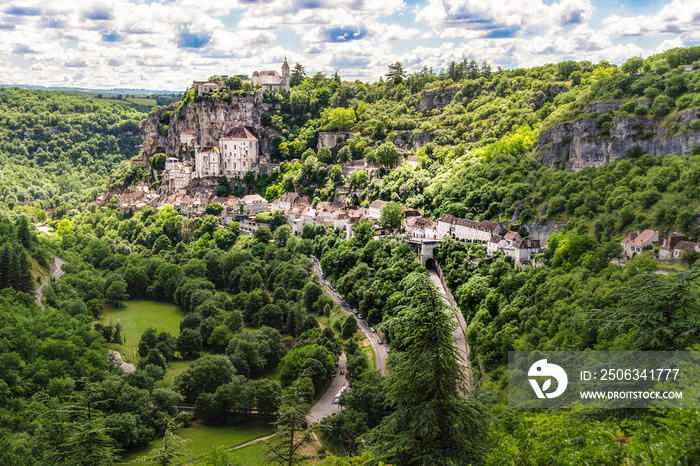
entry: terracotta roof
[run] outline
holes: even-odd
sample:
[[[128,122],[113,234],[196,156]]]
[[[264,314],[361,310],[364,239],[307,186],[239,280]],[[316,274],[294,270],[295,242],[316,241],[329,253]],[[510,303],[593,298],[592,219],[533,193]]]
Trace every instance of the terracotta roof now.
[[[627,236],[622,242],[623,243],[630,244],[634,246],[642,247],[650,241],[658,232],[653,230],[646,229],[642,233],[638,234],[635,232],[630,232]]]
[[[223,138],[230,139],[256,140],[255,131],[252,127],[235,127],[228,132]]]
[[[372,202],[369,207],[372,208],[383,209],[388,203],[387,201],[377,200],[376,200]]]
[[[505,239],[508,240],[514,240],[518,235],[518,233],[513,231],[508,231],[504,236]]]
[[[497,243],[501,241],[502,239],[503,238],[499,235],[493,235],[489,240],[489,242],[493,243]]]
[[[241,197],[241,201],[245,203],[254,202],[261,202],[266,200],[258,194],[253,194],[251,195],[247,195],[242,198]]]
[[[680,233],[675,232],[671,234],[665,239],[660,249],[672,250],[679,242],[687,240],[687,236]]]

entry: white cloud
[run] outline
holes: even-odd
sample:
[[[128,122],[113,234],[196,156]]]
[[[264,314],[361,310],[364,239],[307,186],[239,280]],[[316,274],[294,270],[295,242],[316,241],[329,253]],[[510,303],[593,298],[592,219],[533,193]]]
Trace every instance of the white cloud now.
[[[68,83],[90,87],[129,87],[182,90],[194,80],[218,73],[249,73],[263,69],[278,69],[285,55],[291,63],[301,62],[311,74],[319,70],[329,74],[337,70],[345,78],[375,79],[385,74],[387,65],[400,59],[412,72],[426,65],[439,69],[453,60],[472,58],[506,66],[529,66],[571,58],[620,62],[633,55],[646,55],[666,48],[700,42],[700,2],[687,0],[673,0],[654,15],[633,17],[611,16],[597,29],[590,26],[596,11],[590,0],[507,0],[488,2],[481,0],[431,0],[410,10],[402,0],[237,0],[210,2],[199,0],[164,0],[147,3],[143,0],[4,0],[0,6],[0,82],[54,84]],[[638,46],[637,34],[664,36],[651,45]],[[609,39],[615,35],[630,38],[626,45]],[[415,47],[405,54],[406,41],[415,41]],[[410,15],[416,16],[415,24],[405,23]]]

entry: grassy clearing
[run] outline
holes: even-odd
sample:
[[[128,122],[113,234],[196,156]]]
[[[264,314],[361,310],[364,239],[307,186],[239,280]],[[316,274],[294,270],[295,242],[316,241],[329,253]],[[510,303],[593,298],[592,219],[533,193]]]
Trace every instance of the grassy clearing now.
[[[265,442],[261,442],[240,449],[234,450],[234,456],[242,465],[251,466],[265,465],[269,463],[264,461],[265,453],[268,447],[265,444]]]
[[[159,382],[159,386],[163,388],[171,388],[173,385],[175,377],[190,367],[190,365],[196,360],[192,359],[193,360],[181,360],[169,361],[168,364],[167,371],[163,379]]]
[[[375,358],[374,351],[368,339],[365,338],[362,342],[362,346],[361,348],[368,360],[369,366],[370,368],[374,368],[376,370]]]
[[[214,427],[195,423],[188,428],[180,428],[175,432],[179,437],[190,440],[186,446],[190,457],[179,464],[184,464],[205,454],[218,445],[222,445],[229,448],[244,444],[258,438],[273,434],[275,430],[263,423],[248,426],[234,426]],[[264,445],[252,445],[235,451],[237,457],[239,450],[241,458],[247,460],[242,464],[260,464],[254,461],[261,457],[266,448]],[[151,442],[144,448],[130,452],[124,456],[122,464],[126,464],[139,457],[150,455],[152,451],[163,446],[162,438]]]
[[[120,352],[125,361],[135,363],[138,359],[136,348],[144,331],[149,327],[153,327],[160,331],[166,331],[177,337],[179,333],[179,324],[186,314],[177,305],[147,300],[130,300],[122,302],[121,309],[111,310],[111,305],[103,313],[99,320],[102,324],[121,323],[123,330],[123,337],[124,341],[122,345],[110,344],[111,348]]]
[[[274,381],[281,384],[281,380],[280,376],[281,372],[278,368],[275,368],[274,370],[262,376],[263,379],[266,379]]]

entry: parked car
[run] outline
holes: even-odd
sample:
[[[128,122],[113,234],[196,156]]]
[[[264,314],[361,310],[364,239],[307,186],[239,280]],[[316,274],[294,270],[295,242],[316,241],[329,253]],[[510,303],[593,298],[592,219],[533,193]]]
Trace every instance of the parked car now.
[[[333,401],[333,404],[338,404],[339,402],[339,397],[335,397]]]
[[[345,375],[345,370],[340,370],[339,374],[341,375]]]
[[[371,328],[371,332],[376,333],[376,328],[375,330],[372,326]]]
[[[363,315],[361,314],[359,314],[357,315],[358,319],[363,319]]]
[[[378,342],[378,344],[382,345],[383,344],[383,340],[381,339],[379,339]]]
[[[387,347],[387,353],[390,353],[391,352],[391,348]]]
[[[332,373],[330,377],[333,378],[335,378],[336,377],[336,373]]]

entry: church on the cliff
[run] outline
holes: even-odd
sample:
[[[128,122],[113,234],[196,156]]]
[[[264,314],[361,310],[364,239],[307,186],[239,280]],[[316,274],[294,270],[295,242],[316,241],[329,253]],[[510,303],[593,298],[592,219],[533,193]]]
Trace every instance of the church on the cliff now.
[[[279,92],[281,89],[290,90],[290,67],[285,56],[281,69],[281,76],[276,70],[254,71],[251,79],[243,79],[242,82],[250,82],[255,87],[261,87],[263,91],[269,90]],[[193,88],[196,94],[206,94],[224,88],[227,75],[216,76],[213,81],[193,81]]]
[[[217,146],[200,146],[194,143],[193,132],[182,132],[181,137],[181,144],[185,146],[194,145],[194,161],[180,162],[176,157],[169,157],[166,161],[162,179],[166,191],[171,192],[187,187],[192,180],[196,178],[216,177],[241,178],[249,171],[257,172],[264,168],[260,166],[268,161],[264,158],[259,155],[257,132],[253,127],[247,126],[235,127],[223,136],[219,138]]]

